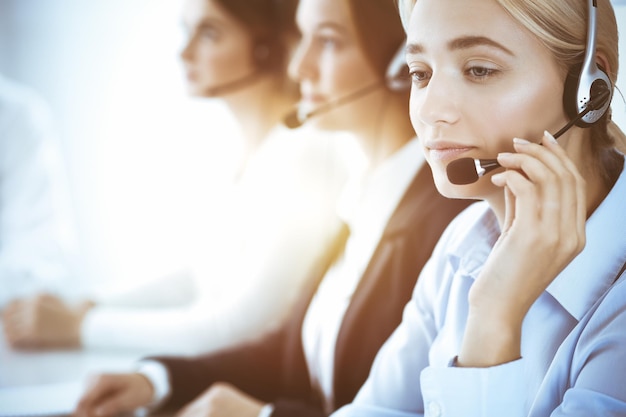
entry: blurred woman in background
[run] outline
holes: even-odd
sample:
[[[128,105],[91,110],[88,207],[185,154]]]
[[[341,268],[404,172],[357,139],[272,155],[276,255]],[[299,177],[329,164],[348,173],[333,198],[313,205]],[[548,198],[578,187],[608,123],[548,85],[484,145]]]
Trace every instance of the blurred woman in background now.
[[[326,244],[333,218],[336,197],[348,173],[335,141],[315,137],[300,130],[292,132],[281,126],[281,119],[296,103],[299,97],[297,85],[287,78],[287,64],[298,33],[294,21],[296,0],[186,0],[183,9],[183,23],[188,40],[181,53],[189,92],[192,96],[218,98],[231,110],[240,128],[246,146],[240,163],[224,173],[224,193],[214,196],[213,227],[203,233],[207,235],[194,263],[192,287],[186,291],[185,281],[179,277],[161,280],[114,294],[104,294],[78,308],[48,294],[12,302],[3,313],[8,343],[16,347],[82,346],[86,348],[128,349],[149,352],[185,354],[210,351],[256,335],[279,321],[291,306],[313,262]],[[235,140],[224,136],[223,141]]]

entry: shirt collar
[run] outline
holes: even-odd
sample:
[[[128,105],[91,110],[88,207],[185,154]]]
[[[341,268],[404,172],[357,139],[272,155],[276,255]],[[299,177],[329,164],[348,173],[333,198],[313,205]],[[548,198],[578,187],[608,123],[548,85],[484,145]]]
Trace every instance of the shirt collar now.
[[[614,186],[600,205],[586,222],[586,244],[583,250],[561,273],[550,285],[547,290],[575,319],[580,320],[593,305],[606,291],[614,281],[626,258],[626,211],[624,207],[626,192],[626,174],[623,170]]]
[[[626,192],[626,174],[624,169],[614,186],[600,205],[586,222],[586,245],[582,251],[555,279],[548,287],[546,291],[574,317],[578,322],[613,283],[626,258],[626,211],[624,207]],[[455,243],[448,255],[451,261],[457,264],[460,273],[475,279],[479,274],[500,233],[496,218],[486,202],[479,202],[470,206],[464,216],[465,222],[457,222],[457,226],[463,229],[455,235],[463,237]]]
[[[487,202],[481,201],[472,204],[454,221],[456,229],[454,235],[458,237],[451,244],[448,256],[452,264],[458,265],[459,274],[475,279],[479,274],[501,232],[497,219]]]

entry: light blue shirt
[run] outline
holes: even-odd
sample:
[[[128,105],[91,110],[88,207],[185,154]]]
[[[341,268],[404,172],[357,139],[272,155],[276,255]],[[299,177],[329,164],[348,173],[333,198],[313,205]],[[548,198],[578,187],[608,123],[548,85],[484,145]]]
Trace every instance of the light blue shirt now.
[[[460,368],[450,366],[451,360],[459,353],[468,311],[467,295],[500,233],[496,218],[486,203],[473,204],[455,219],[444,234],[419,279],[411,300],[405,308],[402,322],[378,354],[369,377],[352,404],[337,411],[332,417],[437,416],[519,417],[524,416],[626,416],[626,280],[624,276],[612,285],[626,258],[626,175],[623,171],[614,187],[586,223],[587,243],[584,249],[553,282],[532,306],[523,323],[521,348],[522,359],[488,368]]]

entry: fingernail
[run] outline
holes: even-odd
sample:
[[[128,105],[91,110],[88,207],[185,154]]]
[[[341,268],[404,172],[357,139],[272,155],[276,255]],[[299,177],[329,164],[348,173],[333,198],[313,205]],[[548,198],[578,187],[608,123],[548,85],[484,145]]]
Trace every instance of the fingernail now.
[[[506,160],[510,158],[512,154],[509,152],[502,152],[498,154],[497,157],[498,160]]]
[[[526,145],[531,143],[528,140],[520,138],[515,137],[514,139],[513,137],[513,141],[515,144],[522,145]]]
[[[549,141],[556,144],[557,143],[558,143],[557,141],[551,133],[546,130],[545,132],[544,130],[544,136],[549,139]]]
[[[494,185],[500,186],[504,185],[504,176],[500,173],[492,175],[491,180]]]

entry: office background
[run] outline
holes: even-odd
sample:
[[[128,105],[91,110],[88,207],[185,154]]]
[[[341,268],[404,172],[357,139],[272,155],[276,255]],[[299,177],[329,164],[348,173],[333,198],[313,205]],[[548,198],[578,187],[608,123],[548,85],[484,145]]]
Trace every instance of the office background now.
[[[191,244],[195,224],[208,201],[206,182],[217,162],[214,157],[217,147],[238,146],[231,117],[220,104],[209,100],[189,99],[185,93],[178,52],[182,44],[182,32],[179,16],[181,0],[0,0],[0,72],[35,88],[51,105],[56,120],[63,152],[68,168],[81,248],[81,268],[90,281],[147,277],[177,269]]]
[[[237,133],[228,112],[216,101],[191,99],[186,96],[178,54],[183,41],[179,15],[182,0],[0,0],[0,73],[36,88],[52,107],[69,175],[81,247],[81,266],[86,286],[96,285],[102,280],[148,277],[177,269],[184,261],[186,249],[192,244],[195,226],[210,203],[205,182],[217,168],[216,151],[221,147],[237,148]],[[614,119],[626,129],[626,106],[619,92],[614,99]],[[626,32],[626,0],[613,0],[622,32]],[[626,66],[626,38],[620,44],[622,74]],[[625,92],[626,80],[619,78],[618,87]]]

